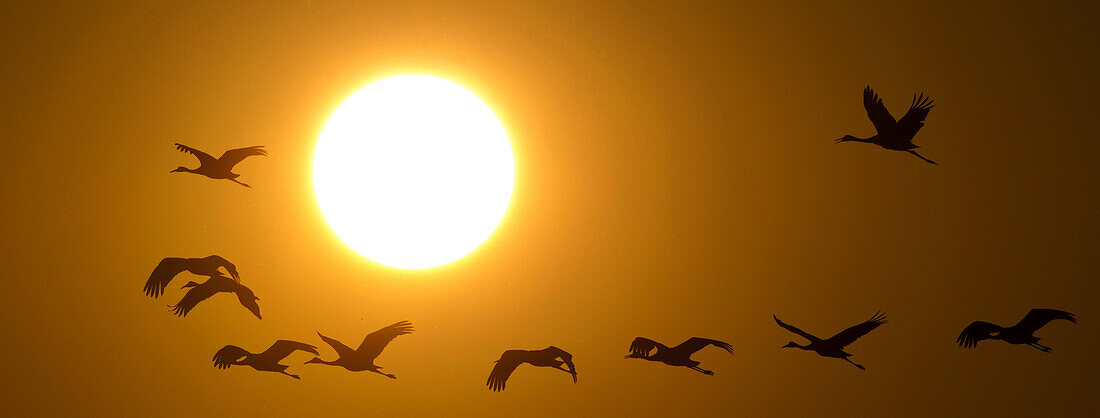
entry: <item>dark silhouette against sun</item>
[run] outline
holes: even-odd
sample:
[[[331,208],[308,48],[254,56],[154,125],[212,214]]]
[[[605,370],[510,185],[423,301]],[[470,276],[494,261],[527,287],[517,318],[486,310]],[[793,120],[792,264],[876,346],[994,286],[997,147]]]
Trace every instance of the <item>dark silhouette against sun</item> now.
[[[184,271],[197,275],[210,277],[221,276],[222,274],[219,268],[224,268],[234,280],[239,281],[240,279],[236,266],[224,258],[217,255],[213,255],[201,258],[187,258],[169,257],[161,260],[148,279],[144,287],[146,295],[156,298],[162,294],[168,284],[175,276]]]
[[[577,383],[577,373],[570,353],[554,346],[539,350],[506,350],[498,360],[494,361],[495,365],[488,378],[486,384],[491,391],[500,391],[504,390],[506,382],[516,368],[524,363],[539,367],[549,367],[569,373],[572,377],[574,383]],[[566,365],[567,369],[561,366]]]
[[[184,317],[199,303],[219,293],[232,293],[236,295],[240,304],[254,314],[258,319],[262,319],[257,301],[259,300],[250,288],[228,277],[218,275],[210,278],[202,283],[190,281],[181,288],[190,288],[178,304],[169,306],[177,316]]]
[[[930,98],[924,97],[922,93],[919,97],[915,96],[908,111],[900,120],[896,121],[886,108],[881,99],[868,85],[863,92],[863,102],[867,113],[878,134],[868,138],[858,138],[848,134],[836,141],[836,143],[853,141],[876,144],[886,149],[907,152],[912,154],[931,164],[937,163],[924,157],[912,149],[920,147],[912,143],[912,139],[921,128],[929,112],[934,106]]]
[[[882,324],[886,323],[886,317],[884,313],[879,312],[864,322],[848,328],[829,338],[823,340],[796,327],[786,324],[773,315],[773,319],[782,327],[809,340],[810,344],[800,345],[791,341],[782,348],[799,348],[803,350],[813,351],[824,357],[840,358],[850,363],[861,370],[865,370],[864,366],[854,363],[849,359],[852,355],[842,350],[847,346],[876,328]]]
[[[992,323],[981,321],[976,321],[967,326],[960,334],[956,341],[960,347],[973,348],[980,341],[990,339],[1003,341],[1010,344],[1025,344],[1045,352],[1050,352],[1052,348],[1037,343],[1041,339],[1031,335],[1036,331],[1055,319],[1064,319],[1076,324],[1076,319],[1074,314],[1064,311],[1052,309],[1031,309],[1028,314],[1015,325],[1010,327],[1002,327]]]
[[[336,340],[318,333],[321,339],[335,350],[338,357],[336,360],[328,361],[315,357],[305,362],[308,364],[315,363],[342,367],[350,371],[370,371],[396,380],[396,375],[381,372],[382,367],[374,364],[375,360],[392,340],[398,336],[413,332],[412,324],[407,321],[400,321],[367,335],[357,349],[353,349]]]
[[[703,369],[699,367],[700,362],[690,359],[691,355],[705,347],[712,345],[723,349],[732,355],[734,350],[729,343],[716,340],[698,337],[693,337],[674,347],[670,348],[658,342],[642,337],[636,337],[632,342],[629,348],[631,353],[624,357],[659,362],[670,365],[687,367],[707,375],[714,375],[713,371]]]
[[[295,379],[300,379],[298,375],[287,373],[286,370],[289,366],[278,363],[295,351],[302,351],[318,355],[316,346],[300,342],[287,340],[279,340],[262,353],[251,353],[237,346],[227,345],[216,352],[213,358],[214,366],[220,369],[226,369],[233,365],[244,366],[249,366],[256,370],[282,373]]]
[[[202,175],[214,179],[227,179],[246,187],[251,186],[237,180],[238,174],[232,172],[233,167],[248,156],[264,156],[269,155],[263,146],[253,146],[225,151],[219,158],[215,159],[210,155],[196,149],[177,143],[176,148],[180,151],[194,155],[200,161],[200,167],[193,169],[181,166],[170,172],[185,172]]]

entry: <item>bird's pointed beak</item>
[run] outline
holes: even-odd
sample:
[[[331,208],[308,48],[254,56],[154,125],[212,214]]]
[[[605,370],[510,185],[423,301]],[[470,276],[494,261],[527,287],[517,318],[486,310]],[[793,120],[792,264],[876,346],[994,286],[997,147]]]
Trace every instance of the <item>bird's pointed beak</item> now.
[[[836,142],[833,143],[838,143],[845,142],[848,140],[845,138],[840,138],[834,141]]]

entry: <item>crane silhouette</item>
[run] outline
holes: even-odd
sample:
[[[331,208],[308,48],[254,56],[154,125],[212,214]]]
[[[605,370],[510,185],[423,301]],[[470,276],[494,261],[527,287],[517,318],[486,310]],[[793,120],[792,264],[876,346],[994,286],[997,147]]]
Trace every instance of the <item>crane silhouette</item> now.
[[[227,150],[217,159],[201,151],[175,142],[177,150],[194,155],[200,161],[200,167],[193,169],[181,166],[170,172],[187,172],[202,175],[214,179],[227,179],[246,187],[250,186],[235,179],[240,175],[232,172],[233,167],[248,156],[264,156],[269,155],[263,146],[256,146]]]
[[[396,380],[396,376],[379,371],[383,368],[374,364],[375,359],[379,356],[388,343],[398,336],[413,332],[412,324],[407,321],[400,321],[367,335],[359,347],[354,350],[336,340],[318,333],[321,339],[336,351],[338,358],[332,361],[325,361],[316,356],[305,363],[316,363],[342,367],[350,371],[356,372],[365,370],[377,373]]]
[[[557,347],[551,346],[541,350],[506,350],[499,359],[495,361],[495,365],[489,376],[486,385],[493,391],[500,391],[504,389],[507,380],[515,369],[520,365],[525,363],[540,367],[551,367],[571,374],[575,384],[577,380],[577,375],[571,354]],[[562,367],[563,363],[568,369]]]
[[[234,280],[239,281],[239,275],[235,265],[218,255],[213,255],[203,258],[186,258],[170,257],[162,259],[151,274],[144,287],[145,294],[154,298],[159,297],[173,278],[184,270],[193,274],[211,277],[221,276],[220,268],[224,268]]]
[[[793,347],[816,352],[818,354],[825,357],[840,358],[850,363],[861,370],[865,370],[864,366],[854,363],[848,358],[852,355],[843,351],[844,347],[886,322],[884,313],[879,312],[863,323],[850,327],[828,339],[823,340],[808,333],[796,327],[786,324],[773,315],[776,322],[782,327],[809,340],[810,344],[804,346],[793,342],[786,344],[783,348]]]
[[[1065,311],[1050,309],[1031,309],[1028,314],[1015,325],[1011,327],[1002,327],[988,322],[980,321],[973,322],[962,331],[956,341],[960,347],[969,348],[975,347],[978,341],[990,339],[999,340],[1012,344],[1026,344],[1044,352],[1050,352],[1051,348],[1037,343],[1040,339],[1031,335],[1051,321],[1058,319],[1064,319],[1076,324],[1075,315]]]
[[[206,281],[200,284],[191,280],[181,288],[190,288],[178,304],[169,306],[177,316],[184,317],[200,302],[218,293],[235,293],[241,304],[258,318],[262,319],[257,302],[259,298],[255,296],[251,289],[228,277],[219,275],[211,277]]]
[[[269,348],[261,353],[251,353],[237,346],[227,345],[216,352],[213,358],[214,366],[220,369],[228,369],[231,365],[250,366],[256,370],[282,373],[296,379],[301,379],[298,375],[287,373],[286,370],[289,366],[278,363],[283,359],[295,351],[303,351],[317,355],[318,351],[315,346],[300,342],[288,340],[278,340]]]
[[[890,150],[904,151],[912,154],[931,164],[937,163],[924,157],[912,149],[920,148],[911,142],[913,138],[923,125],[928,113],[934,106],[932,101],[921,93],[919,97],[915,96],[907,113],[898,121],[890,114],[879,97],[868,85],[863,92],[864,106],[869,118],[877,131],[876,135],[865,139],[847,135],[837,140],[836,143],[853,141],[875,144]]]
[[[635,358],[659,362],[674,366],[684,366],[708,375],[714,375],[713,371],[703,369],[697,366],[701,363],[693,360],[689,357],[694,353],[710,345],[724,349],[732,355],[734,350],[730,344],[716,340],[698,337],[693,337],[674,347],[670,348],[658,342],[642,337],[637,337],[632,342],[629,349],[631,353],[624,358]]]

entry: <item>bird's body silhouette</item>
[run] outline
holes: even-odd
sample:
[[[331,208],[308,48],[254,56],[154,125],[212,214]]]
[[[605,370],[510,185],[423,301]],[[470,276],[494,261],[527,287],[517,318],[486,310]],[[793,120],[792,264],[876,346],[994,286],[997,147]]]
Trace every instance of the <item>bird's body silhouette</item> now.
[[[239,281],[239,275],[235,265],[218,255],[213,255],[203,258],[186,258],[170,257],[162,259],[151,274],[144,287],[145,294],[154,298],[159,297],[173,278],[184,270],[194,274],[210,277],[221,276],[220,268],[224,268],[234,280]]]
[[[852,355],[844,351],[844,347],[886,322],[885,314],[880,312],[876,314],[868,320],[855,326],[850,327],[828,339],[820,339],[796,327],[786,324],[773,315],[776,322],[782,327],[809,340],[809,344],[803,346],[794,342],[790,342],[782,348],[790,347],[813,351],[824,357],[840,358],[850,363],[861,370],[865,370],[864,366],[854,363],[848,358]]]
[[[211,297],[218,293],[234,293],[241,304],[258,318],[262,319],[256,297],[251,289],[229,277],[219,275],[211,277],[202,284],[190,281],[181,288],[190,288],[178,304],[170,306],[176,315],[185,317],[198,303]]]
[[[956,340],[960,347],[969,348],[975,347],[978,341],[989,339],[1000,340],[1012,344],[1026,344],[1047,353],[1051,348],[1037,343],[1040,339],[1031,335],[1036,331],[1055,319],[1064,319],[1076,323],[1075,315],[1065,311],[1050,309],[1033,309],[1018,323],[1011,327],[1002,327],[985,321],[975,321],[965,328]]]
[[[670,348],[658,342],[642,337],[637,337],[632,342],[629,349],[631,353],[625,358],[635,358],[659,362],[674,366],[684,366],[708,375],[713,375],[713,371],[703,369],[699,367],[700,362],[691,359],[690,356],[694,353],[709,345],[713,345],[733,354],[733,349],[730,344],[716,340],[698,337],[693,337],[674,347]]]
[[[181,166],[170,172],[187,172],[202,175],[214,179],[227,179],[246,187],[251,186],[237,180],[238,174],[232,172],[233,167],[248,156],[264,156],[269,155],[263,146],[255,146],[225,151],[219,158],[215,159],[210,155],[196,149],[177,143],[175,143],[177,150],[194,155],[200,161],[200,167],[193,169]]]
[[[318,355],[317,347],[305,343],[287,340],[278,340],[272,346],[262,353],[251,353],[239,347],[232,345],[226,345],[215,354],[212,360],[217,368],[226,369],[233,365],[250,366],[256,370],[282,373],[296,379],[300,379],[298,375],[290,374],[285,371],[289,366],[278,363],[283,359],[295,351],[302,351]]]
[[[864,106],[869,118],[878,133],[870,138],[858,138],[851,135],[847,135],[837,140],[837,143],[850,141],[870,143],[878,145],[889,150],[904,151],[912,154],[931,164],[937,163],[920,155],[913,149],[920,148],[911,141],[923,125],[928,113],[934,106],[930,98],[923,96],[915,96],[908,111],[900,120],[896,121],[886,108],[877,94],[868,85],[863,92]]]
[[[541,350],[506,350],[499,359],[495,361],[495,365],[489,376],[486,385],[493,391],[500,391],[504,389],[507,380],[515,369],[520,365],[525,363],[540,367],[551,367],[571,374],[575,384],[577,380],[577,375],[571,354],[557,347],[551,346]],[[561,367],[565,364],[569,369]]]
[[[342,367],[350,371],[371,371],[396,380],[396,376],[379,371],[383,368],[374,364],[375,359],[379,356],[388,343],[398,336],[413,332],[412,324],[407,321],[400,321],[367,335],[359,347],[354,350],[338,341],[318,333],[321,339],[335,350],[338,356],[337,360],[327,361],[315,357],[305,363],[316,363]]]

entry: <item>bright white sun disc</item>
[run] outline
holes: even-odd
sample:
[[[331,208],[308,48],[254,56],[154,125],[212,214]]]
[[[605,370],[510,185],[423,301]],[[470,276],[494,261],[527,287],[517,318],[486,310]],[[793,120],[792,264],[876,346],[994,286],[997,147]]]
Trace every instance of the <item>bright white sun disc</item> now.
[[[443,265],[461,258],[481,245],[497,227],[509,204],[514,180],[513,155],[504,128],[490,109],[475,95],[458,85],[436,77],[415,75],[390,77],[370,84],[344,101],[325,125],[316,148],[313,173],[316,195],[322,214],[339,238],[357,252],[376,262],[397,268],[418,269]]]

